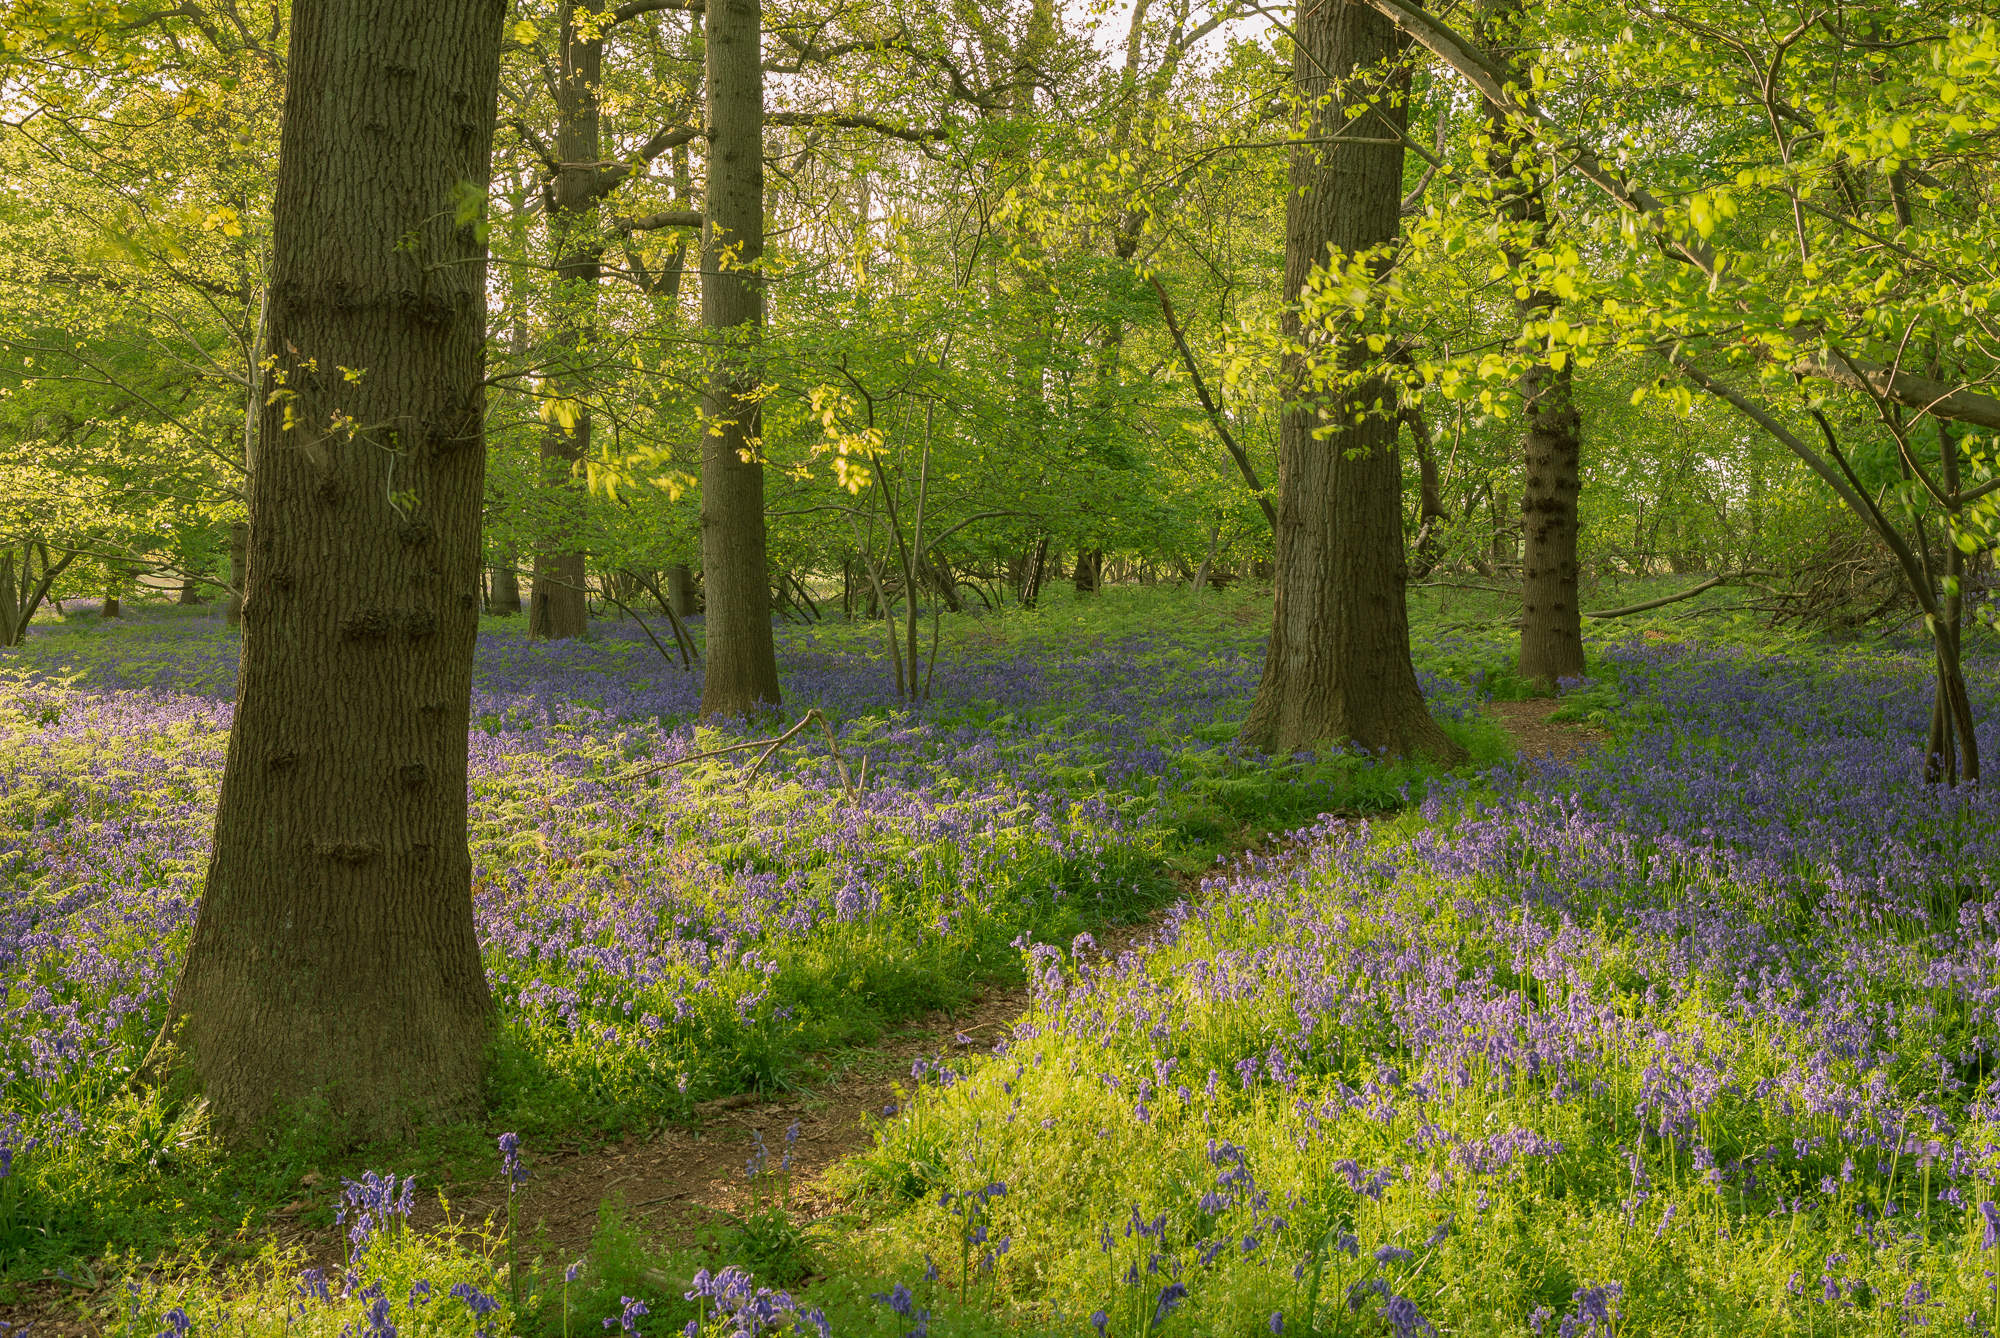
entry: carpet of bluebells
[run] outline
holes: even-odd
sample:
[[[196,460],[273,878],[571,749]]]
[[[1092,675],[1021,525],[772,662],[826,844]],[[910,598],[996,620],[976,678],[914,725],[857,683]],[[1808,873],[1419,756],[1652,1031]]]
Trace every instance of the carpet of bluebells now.
[[[1168,868],[1262,801],[1398,803],[1410,777],[1370,759],[1341,755],[1261,763],[1229,741],[1258,671],[1253,627],[1227,622],[1221,635],[1083,637],[1055,648],[985,633],[941,659],[926,707],[903,709],[866,628],[787,629],[781,636],[785,693],[795,712],[816,705],[834,722],[839,751],[807,732],[750,779],[750,752],[661,768],[742,736],[694,725],[700,678],[663,661],[634,627],[611,623],[591,642],[534,644],[513,628],[482,634],[477,655],[470,767],[477,927],[504,1022],[493,1119],[528,1136],[634,1126],[683,1114],[700,1098],[785,1083],[802,1056],[871,1038],[885,1021],[951,1001],[985,978],[1019,975],[1013,939],[1059,937],[1158,904],[1172,886]],[[118,628],[74,617],[0,662],[0,1257],[54,1235],[90,1235],[91,1181],[115,1195],[191,1156],[202,1140],[192,1112],[134,1111],[125,1081],[157,1030],[198,895],[232,708],[236,644],[215,618],[156,613]],[[1431,679],[1439,711],[1470,729],[1475,695],[1456,682]]]
[[[1991,1333],[2000,1319],[2000,1101],[1992,1082],[2000,1036],[2000,798],[1919,783],[1930,701],[1922,661],[1891,656],[1774,655],[1655,642],[1608,647],[1579,699],[1609,711],[1616,742],[1571,764],[1506,764],[1429,779],[1360,757],[1247,760],[1226,741],[1255,684],[1259,649],[1248,634],[965,641],[937,667],[937,702],[899,710],[878,661],[838,633],[792,630],[782,641],[787,701],[833,719],[841,756],[804,734],[751,783],[741,755],[628,776],[738,737],[691,725],[699,685],[623,635],[559,647],[482,637],[472,739],[478,926],[509,1029],[494,1118],[527,1134],[674,1114],[698,1098],[780,1080],[799,1057],[941,1000],[980,973],[1026,970],[1034,1003],[994,1054],[919,1062],[907,1097],[843,1174],[867,1229],[820,1241],[828,1274],[792,1294],[718,1259],[664,1299],[606,1293],[602,1259],[534,1275],[527,1301],[505,1250],[445,1251],[403,1231],[408,1182],[365,1177],[345,1187],[351,1267],[337,1276],[272,1269],[250,1320],[210,1290],[134,1289],[126,1329],[175,1337],[215,1325],[388,1338],[402,1331],[498,1334],[553,1313],[567,1332],[570,1287],[599,1286],[583,1324],[627,1334],[1283,1334]],[[234,644],[201,624],[168,620],[80,642],[50,636],[0,672],[0,1238],[64,1203],[58,1181],[169,1163],[199,1131],[133,1115],[122,1081],[154,1029],[195,902],[229,714]],[[1286,802],[1336,810],[1206,880],[1146,943],[1110,961],[1088,950],[1095,924],[1160,902],[1166,870],[1232,821],[1284,814]],[[1474,742],[1477,679],[1425,678],[1436,712]],[[1986,716],[2000,673],[1972,670],[1985,757],[2000,760],[2000,732]],[[1369,825],[1350,812],[1408,803]]]
[[[1328,821],[1174,909],[1155,943],[1104,964],[1055,944],[1030,948],[1036,1003],[998,1054],[970,1066],[926,1068],[919,1094],[861,1165],[863,1180],[906,1201],[910,1244],[967,1239],[972,1259],[1079,1331],[1254,1333],[1883,1333],[1994,1330],[1999,1198],[2000,797],[1919,784],[1930,699],[1921,661],[1761,657],[1722,649],[1612,648],[1605,665],[1633,702],[1622,743],[1570,766],[1498,771],[1454,797],[1438,788],[1386,833]],[[961,1210],[967,1186],[989,1186],[976,1224]],[[2000,729],[1983,713],[1980,746],[1994,758]],[[1991,703],[1996,679],[1982,669],[1974,701]]]

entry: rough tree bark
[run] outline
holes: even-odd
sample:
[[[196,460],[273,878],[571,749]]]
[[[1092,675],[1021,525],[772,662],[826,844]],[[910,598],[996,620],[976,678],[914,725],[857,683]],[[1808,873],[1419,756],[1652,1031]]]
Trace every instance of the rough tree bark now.
[[[163,1032],[146,1069],[200,1089],[223,1135],[247,1142],[284,1118],[317,1117],[351,1140],[399,1136],[424,1120],[476,1115],[495,1022],[471,913],[466,791],[471,662],[477,624],[484,453],[485,246],[473,224],[489,180],[503,6],[500,0],[298,0],[292,11],[287,92],[275,199],[268,351],[275,393],[264,408],[238,692],[204,894]]]
[[[706,12],[707,97],[710,132],[706,230],[702,264],[702,318],[716,344],[701,410],[707,424],[701,455],[701,524],[707,660],[701,707],[703,717],[746,715],[781,704],[769,604],[756,341],[763,315],[763,86],[760,0],[713,0]]]
[[[1245,742],[1268,752],[1287,753],[1342,740],[1370,749],[1456,762],[1464,755],[1429,715],[1411,664],[1405,599],[1406,571],[1393,385],[1373,377],[1333,404],[1294,401],[1281,419],[1274,621],[1259,691],[1241,732]],[[1313,269],[1329,258],[1394,242],[1399,230],[1404,152],[1399,140],[1408,112],[1387,68],[1405,45],[1390,21],[1359,4],[1331,3],[1301,10],[1295,33],[1303,54],[1294,63],[1294,87],[1301,106],[1313,107],[1312,138],[1346,137],[1347,143],[1306,143],[1293,148],[1287,206],[1285,300],[1296,304]],[[1291,338],[1303,338],[1302,321],[1295,312],[1286,317]],[[1291,377],[1302,379],[1306,368],[1294,364]]]
[[[247,522],[237,521],[231,523],[228,547],[229,573],[229,594],[226,604],[225,617],[226,625],[233,628],[239,627],[242,619],[247,576],[249,529]]]
[[[1553,689],[1558,679],[1585,675],[1578,587],[1578,501],[1580,490],[1581,419],[1572,394],[1572,367],[1567,361],[1558,369],[1544,359],[1527,368],[1518,385],[1524,404],[1523,467],[1521,500],[1523,601],[1518,669],[1523,678]],[[1546,245],[1550,230],[1546,178],[1535,150],[1534,130],[1489,100],[1485,104],[1490,141],[1486,165],[1493,184],[1496,209],[1505,225],[1503,252],[1517,275],[1533,272],[1532,254]],[[1486,16],[1480,39],[1490,51],[1514,49],[1522,19],[1521,0],[1497,0]],[[1516,317],[1523,323],[1548,320],[1561,303],[1552,291],[1524,282],[1516,291]]]

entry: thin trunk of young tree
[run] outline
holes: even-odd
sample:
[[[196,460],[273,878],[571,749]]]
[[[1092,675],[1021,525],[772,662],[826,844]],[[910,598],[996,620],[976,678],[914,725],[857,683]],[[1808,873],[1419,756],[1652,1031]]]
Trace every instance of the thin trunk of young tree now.
[[[1411,663],[1405,598],[1406,570],[1393,385],[1377,376],[1332,403],[1292,402],[1281,420],[1274,622],[1258,692],[1241,734],[1246,742],[1269,753],[1291,753],[1345,740],[1367,749],[1458,762],[1465,754],[1431,719]],[[1301,106],[1313,108],[1312,137],[1350,141],[1295,146],[1287,198],[1285,301],[1298,302],[1314,269],[1337,257],[1394,242],[1399,232],[1404,151],[1399,140],[1407,114],[1388,67],[1405,45],[1391,22],[1359,4],[1328,4],[1300,11],[1293,85]],[[1288,335],[1300,340],[1303,324],[1295,312],[1286,316]],[[1374,111],[1350,122],[1347,113],[1367,106],[1373,97]],[[1290,379],[1298,385],[1305,368],[1295,364]]]
[[[707,102],[710,133],[706,231],[702,262],[703,322],[716,342],[703,399],[704,433],[701,449],[701,528],[706,608],[707,662],[701,706],[703,717],[746,715],[780,706],[768,584],[757,347],[763,312],[763,86],[760,0],[712,0],[706,11]]]
[[[239,1143],[294,1120],[327,1121],[337,1139],[401,1137],[424,1122],[477,1116],[495,1017],[474,930],[467,831],[467,738],[479,581],[484,452],[485,247],[467,215],[488,188],[503,7],[487,0],[300,0],[292,8],[288,84],[277,175],[267,356],[272,378],[249,505],[256,528],[248,565],[239,684],[205,888],[165,1026],[145,1069],[200,1090],[218,1130]]]

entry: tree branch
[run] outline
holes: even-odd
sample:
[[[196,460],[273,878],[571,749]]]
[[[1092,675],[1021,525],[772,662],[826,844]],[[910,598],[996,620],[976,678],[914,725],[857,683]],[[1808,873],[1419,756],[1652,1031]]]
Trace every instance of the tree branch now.
[[[793,127],[828,127],[870,130],[883,135],[918,144],[950,139],[950,130],[940,127],[918,129],[895,126],[872,117],[846,114],[786,112],[773,112],[765,114],[766,125]]]

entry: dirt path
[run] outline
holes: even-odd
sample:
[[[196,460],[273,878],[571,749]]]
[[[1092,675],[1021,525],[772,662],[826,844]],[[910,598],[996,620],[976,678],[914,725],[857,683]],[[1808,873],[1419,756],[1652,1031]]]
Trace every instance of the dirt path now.
[[[956,1011],[913,1019],[866,1049],[828,1056],[827,1081],[813,1089],[765,1097],[740,1095],[702,1104],[696,1124],[599,1146],[568,1149],[524,1148],[532,1176],[515,1203],[523,1241],[543,1242],[559,1259],[574,1259],[588,1247],[603,1200],[614,1197],[641,1234],[673,1247],[695,1243],[724,1215],[749,1207],[745,1169],[759,1133],[774,1159],[783,1149],[786,1130],[797,1124],[791,1200],[799,1220],[811,1220],[836,1206],[825,1172],[871,1143],[871,1123],[890,1107],[916,1059],[989,1048],[1029,1007],[1028,988],[1021,986],[989,987]],[[1547,720],[1557,701],[1491,702],[1488,708],[1513,737],[1522,756],[1564,758],[1607,737],[1599,728]],[[23,1303],[0,1305],[0,1322],[33,1325],[35,1338],[66,1338],[98,1331],[71,1308],[82,1290],[59,1283],[26,1284]],[[307,1176],[290,1211],[277,1214],[270,1234],[281,1247],[298,1247],[322,1265],[337,1265],[342,1257],[340,1227],[310,1227],[297,1221],[308,1205],[328,1203],[335,1183],[315,1174]],[[496,1170],[483,1181],[443,1186],[454,1219],[471,1244],[490,1220],[504,1217],[507,1192]],[[1113,957],[1153,933],[1165,909],[1150,919],[1116,927],[1097,936],[1100,954]],[[427,1184],[411,1225],[423,1232],[447,1227],[434,1187]],[[1200,878],[1183,877],[1183,895],[1196,895]],[[1271,857],[1272,846],[1262,845],[1243,856]]]
[[[748,1207],[745,1169],[759,1132],[775,1159],[790,1126],[799,1125],[791,1197],[800,1217],[808,1221],[836,1206],[824,1173],[837,1162],[870,1145],[870,1121],[883,1115],[917,1058],[990,1047],[1027,1009],[1029,997],[1026,986],[990,987],[957,1013],[929,1015],[898,1028],[871,1049],[848,1055],[829,1083],[816,1090],[764,1099],[735,1096],[701,1106],[699,1127],[669,1129],[654,1139],[539,1157],[516,1210],[531,1234],[543,1226],[554,1249],[565,1254],[579,1253],[588,1245],[601,1200],[618,1195],[635,1223],[671,1246],[693,1243],[722,1215]],[[1608,737],[1596,727],[1546,719],[1561,703],[1546,699],[1488,704],[1525,757],[1563,759]],[[504,1188],[496,1177],[485,1184],[446,1190],[455,1210],[474,1224],[504,1209]],[[1119,927],[1098,936],[1100,952],[1111,957],[1151,935],[1164,911],[1149,920]],[[434,1197],[415,1223],[432,1229],[442,1224]],[[1184,878],[1184,895],[1195,895],[1200,879]],[[339,1246],[329,1228],[324,1243]]]
[[[1558,700],[1534,699],[1525,701],[1489,702],[1487,708],[1513,738],[1518,754],[1525,759],[1546,757],[1561,760],[1578,751],[1601,744],[1609,737],[1603,729],[1589,724],[1550,721],[1548,717],[1562,705]]]

